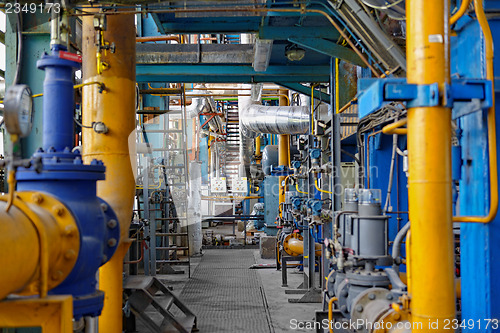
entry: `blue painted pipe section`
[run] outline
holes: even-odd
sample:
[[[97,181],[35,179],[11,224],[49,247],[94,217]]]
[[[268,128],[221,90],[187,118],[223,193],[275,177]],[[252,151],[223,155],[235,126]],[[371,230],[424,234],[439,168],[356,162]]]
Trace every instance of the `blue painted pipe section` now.
[[[45,71],[43,106],[43,148],[48,151],[51,147],[58,151],[62,151],[67,147],[71,148],[74,142],[73,129],[74,105],[73,77],[74,69],[79,67],[79,63],[68,60],[59,58],[59,51],[53,51],[51,55],[45,54],[37,63],[37,67]]]
[[[55,164],[45,160],[43,172],[39,174],[32,170],[23,171],[18,173],[18,190],[23,191],[38,191],[51,194],[61,201],[71,212],[77,222],[80,235],[80,249],[77,261],[73,269],[66,279],[56,288],[50,291],[51,294],[70,294],[74,296],[74,314],[76,318],[82,315],[98,316],[102,308],[102,293],[96,291],[96,280],[95,275],[99,267],[107,261],[113,254],[119,241],[120,231],[117,217],[111,208],[101,199],[96,196],[96,181],[104,179],[104,167],[101,162],[93,161],[93,165],[74,164],[74,167],[60,158]],[[90,309],[81,309],[79,305],[81,301],[94,303]],[[76,157],[74,161],[81,162],[80,154],[74,154]]]
[[[86,316],[99,316],[103,306],[104,293],[96,289],[96,274],[99,267],[110,259],[115,251],[120,239],[120,230],[117,217],[111,207],[96,195],[96,182],[105,179],[105,167],[101,161],[94,160],[89,164],[84,164],[79,151],[71,152],[73,145],[73,120],[74,114],[73,69],[79,67],[79,63],[59,58],[58,48],[54,47],[51,55],[44,55],[37,66],[45,71],[43,113],[44,128],[43,135],[43,148],[39,148],[33,157],[42,158],[42,171],[32,168],[19,170],[17,174],[18,191],[39,191],[53,195],[63,203],[76,220],[80,235],[80,249],[76,263],[71,272],[62,283],[49,293],[54,294],[69,294],[73,296],[73,314],[76,319]]]
[[[455,146],[452,146],[452,180],[457,181],[461,179],[462,158],[462,150],[461,152],[462,147],[459,145]]]

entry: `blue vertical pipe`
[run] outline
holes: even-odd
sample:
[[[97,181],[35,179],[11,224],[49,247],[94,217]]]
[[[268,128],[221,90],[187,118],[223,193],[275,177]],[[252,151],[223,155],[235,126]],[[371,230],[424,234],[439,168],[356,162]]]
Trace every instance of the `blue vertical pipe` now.
[[[72,149],[74,141],[74,128],[73,124],[74,112],[74,100],[73,83],[74,69],[79,67],[79,63],[69,60],[60,58],[57,50],[53,48],[51,55],[45,54],[37,63],[37,67],[45,71],[43,105],[43,109],[48,111],[43,113],[43,149],[47,151],[55,149],[55,151],[63,151],[66,148]]]
[[[119,243],[120,229],[116,215],[106,202],[96,196],[96,182],[105,178],[105,167],[101,161],[94,160],[89,164],[83,164],[79,150],[72,152],[74,127],[73,123],[74,110],[73,71],[80,63],[67,59],[73,59],[75,55],[59,52],[61,45],[53,45],[51,55],[44,54],[37,64],[38,68],[45,70],[43,110],[44,129],[43,134],[43,149],[34,154],[35,157],[42,157],[43,167],[41,171],[33,166],[29,168],[18,168],[17,177],[19,191],[39,191],[53,195],[67,207],[77,222],[80,236],[80,249],[76,263],[71,272],[62,283],[50,291],[51,294],[71,294],[73,298],[73,314],[75,319],[87,316],[99,316],[103,307],[104,293],[96,289],[96,273],[98,268],[112,257]]]

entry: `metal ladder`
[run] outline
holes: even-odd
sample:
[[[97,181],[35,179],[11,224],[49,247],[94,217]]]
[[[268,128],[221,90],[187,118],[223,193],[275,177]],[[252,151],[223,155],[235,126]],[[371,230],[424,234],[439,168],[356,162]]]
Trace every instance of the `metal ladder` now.
[[[189,333],[196,329],[196,317],[190,309],[183,303],[164,285],[157,278],[148,276],[129,276],[124,282],[124,292],[126,296],[126,307],[137,317],[141,318],[150,330],[155,333],[167,333],[174,332]],[[160,315],[158,320],[156,313],[152,312],[151,305]]]
[[[232,180],[239,177],[240,160],[239,156],[240,152],[239,119],[239,114],[237,105],[230,105],[227,106],[226,129],[227,134],[226,147],[226,176],[228,184],[228,189],[229,193],[238,196],[238,194],[233,193]],[[236,206],[242,201],[234,198],[233,203],[233,214],[238,214],[242,212],[235,209]]]
[[[188,274],[190,278],[189,229],[187,221],[188,167],[185,99],[182,89],[181,100],[181,110],[168,112],[163,115],[161,129],[153,130],[144,130],[145,133],[157,133],[162,135],[162,147],[152,147],[152,153],[159,152],[162,163],[160,166],[151,163],[151,157],[147,162],[147,169],[144,173],[144,181],[142,201],[144,208],[144,217],[148,222],[144,229],[144,235],[149,244],[144,254],[144,274],[153,276],[158,273],[169,274],[185,273],[175,269],[171,266],[180,265],[188,265]],[[164,185],[152,191],[149,185],[151,169],[155,167],[164,179]],[[174,114],[182,115],[174,128],[170,126],[174,123],[170,117]],[[161,211],[161,216],[157,216],[156,211],[149,208],[158,206]],[[179,252],[184,254],[179,258]]]

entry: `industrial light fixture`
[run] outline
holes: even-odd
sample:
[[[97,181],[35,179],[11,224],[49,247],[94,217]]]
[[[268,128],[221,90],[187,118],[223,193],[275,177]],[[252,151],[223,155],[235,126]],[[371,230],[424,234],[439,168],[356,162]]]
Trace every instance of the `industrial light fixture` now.
[[[285,48],[285,56],[291,61],[299,61],[303,59],[305,55],[306,51],[295,44],[291,44]]]

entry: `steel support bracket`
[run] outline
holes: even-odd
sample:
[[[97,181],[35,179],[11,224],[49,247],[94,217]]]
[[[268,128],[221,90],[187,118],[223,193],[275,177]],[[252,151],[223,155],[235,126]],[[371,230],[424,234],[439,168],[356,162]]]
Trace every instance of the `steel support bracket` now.
[[[489,108],[492,104],[492,98],[491,81],[480,79],[453,79],[450,85],[446,84],[444,90],[444,96],[440,97],[439,87],[437,83],[425,85],[408,84],[404,78],[387,78],[383,79],[360,79],[358,82],[358,91],[359,117],[362,118],[380,109],[388,103],[396,101],[405,102],[408,108],[421,107],[429,107],[438,106],[453,107],[455,102],[469,102],[473,100],[481,100],[481,108]]]
[[[0,303],[0,327],[5,328],[34,327],[41,327],[42,332],[67,333],[73,332],[73,304],[71,295],[50,295],[45,298],[16,298],[4,300]]]
[[[490,108],[493,104],[492,87],[492,81],[481,79],[468,79],[452,79],[451,85],[445,84],[445,94],[443,102],[444,106],[452,108],[456,102],[470,102],[474,100],[478,100],[482,109]]]
[[[290,169],[286,166],[272,166],[271,164],[271,175],[274,176],[286,176],[294,174],[294,171]]]

